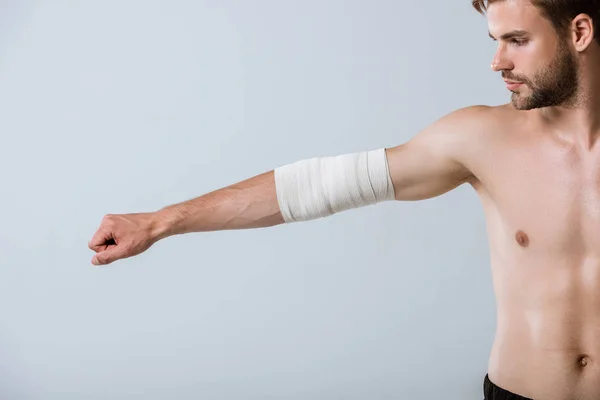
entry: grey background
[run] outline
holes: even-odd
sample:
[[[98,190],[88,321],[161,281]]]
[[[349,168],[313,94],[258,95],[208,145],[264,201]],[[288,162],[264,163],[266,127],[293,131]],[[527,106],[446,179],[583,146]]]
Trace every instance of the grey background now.
[[[473,399],[482,398],[482,386],[495,329],[495,308],[483,212],[475,192],[467,184],[438,198],[417,202],[392,202],[348,211],[324,219],[262,229],[189,234],[162,240],[143,254],[102,268],[93,267],[87,244],[105,214],[151,211],[198,196],[296,160],[396,146],[447,112],[473,104],[502,104],[510,99],[499,78],[489,67],[496,47],[487,35],[487,20],[472,9],[469,1],[326,0],[102,1],[5,1],[0,2],[0,165],[2,169],[0,251],[0,398],[5,399]]]

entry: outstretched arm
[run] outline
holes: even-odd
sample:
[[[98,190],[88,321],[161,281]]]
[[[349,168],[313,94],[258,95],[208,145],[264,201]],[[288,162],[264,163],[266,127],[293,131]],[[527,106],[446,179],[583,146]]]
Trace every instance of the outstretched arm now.
[[[119,215],[107,215],[88,246],[97,253],[91,261],[96,265],[108,264],[116,260],[140,254],[160,239],[184,233],[268,227],[296,220],[314,219],[347,209],[388,200],[414,200],[425,199],[441,195],[474,177],[461,160],[470,121],[477,109],[469,108],[456,111],[442,118],[419,133],[408,142],[392,148],[340,156],[306,160],[264,173],[193,199],[166,207],[155,212]]]

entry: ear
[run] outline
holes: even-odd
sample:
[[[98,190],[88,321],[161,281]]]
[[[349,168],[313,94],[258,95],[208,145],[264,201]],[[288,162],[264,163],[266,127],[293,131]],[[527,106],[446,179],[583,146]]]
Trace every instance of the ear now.
[[[580,14],[574,18],[571,25],[571,30],[573,43],[575,50],[580,52],[585,50],[590,44],[594,39],[594,27],[593,22],[589,15],[585,14]]]

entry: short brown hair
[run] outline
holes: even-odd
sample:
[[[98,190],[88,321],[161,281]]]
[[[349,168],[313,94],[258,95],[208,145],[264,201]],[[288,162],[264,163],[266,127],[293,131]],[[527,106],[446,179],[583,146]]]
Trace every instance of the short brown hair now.
[[[530,0],[533,5],[539,8],[544,16],[551,22],[558,34],[564,34],[572,20],[578,15],[583,13],[589,15],[593,21],[595,34],[594,37],[599,45],[600,43],[600,0]],[[502,0],[472,0],[473,7],[480,13],[484,14],[489,4]]]

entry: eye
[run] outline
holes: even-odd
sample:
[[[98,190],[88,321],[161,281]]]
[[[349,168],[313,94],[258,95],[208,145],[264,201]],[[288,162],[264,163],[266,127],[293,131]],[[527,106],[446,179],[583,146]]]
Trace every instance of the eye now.
[[[522,46],[528,43],[528,40],[524,39],[513,39],[509,42],[513,45],[520,46]]]

